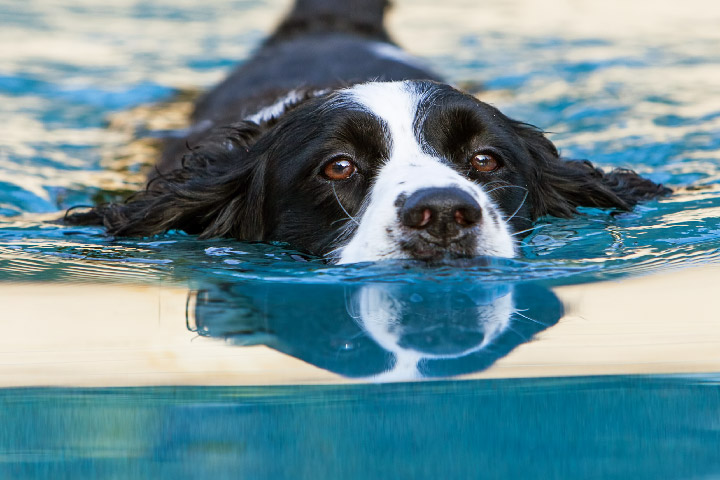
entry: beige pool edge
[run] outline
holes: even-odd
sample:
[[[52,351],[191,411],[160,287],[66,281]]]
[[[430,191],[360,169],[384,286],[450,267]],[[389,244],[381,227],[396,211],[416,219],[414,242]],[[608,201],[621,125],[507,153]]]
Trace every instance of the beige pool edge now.
[[[185,309],[188,290],[174,286],[140,286],[113,284],[0,283],[0,387],[57,386],[250,385],[314,384],[350,383],[354,382],[264,346],[236,347],[219,340],[197,336],[186,328]],[[626,280],[562,287],[554,290],[566,306],[566,315],[554,326],[540,333],[533,341],[520,346],[485,371],[462,378],[504,378],[628,374],[682,374],[720,372],[720,267],[709,266]]]

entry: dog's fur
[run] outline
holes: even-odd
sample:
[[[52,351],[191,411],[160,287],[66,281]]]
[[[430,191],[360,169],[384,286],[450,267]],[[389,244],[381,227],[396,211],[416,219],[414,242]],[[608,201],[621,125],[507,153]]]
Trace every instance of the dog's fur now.
[[[460,256],[489,255],[510,257],[516,255],[515,238],[531,227],[533,221],[544,215],[570,217],[582,206],[629,210],[639,201],[666,194],[670,191],[625,169],[603,172],[587,161],[565,160],[538,128],[509,119],[498,110],[447,85],[391,41],[382,23],[387,0],[298,0],[292,12],[255,55],[197,103],[192,125],[183,138],[169,143],[147,188],[122,204],[101,205],[88,212],[67,215],[69,223],[100,223],[115,236],[148,236],[175,229],[208,237],[230,237],[242,240],[286,242],[296,248],[342,263],[398,258],[437,259]],[[488,167],[475,168],[477,160],[491,162]]]

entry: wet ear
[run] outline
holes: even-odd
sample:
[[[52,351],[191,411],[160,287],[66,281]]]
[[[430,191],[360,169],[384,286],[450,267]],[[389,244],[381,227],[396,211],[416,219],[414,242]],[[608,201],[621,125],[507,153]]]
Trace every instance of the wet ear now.
[[[77,213],[69,211],[64,221],[71,224],[97,224],[106,226],[109,234],[119,236],[150,236],[175,229],[206,237],[229,236],[246,240],[261,240],[263,235],[262,207],[264,192],[264,160],[261,154],[252,151],[251,147],[262,133],[261,128],[253,122],[239,122],[213,131],[199,146],[191,148],[182,158],[182,168],[163,174],[159,174],[149,182],[146,189],[133,195],[124,203],[116,203],[97,206],[88,212]]]
[[[541,131],[532,126],[516,122],[514,127],[534,161],[534,176],[530,190],[533,197],[533,218],[549,215],[560,217],[570,217],[577,212],[577,207],[615,208],[630,211],[638,202],[670,194],[670,189],[642,177],[633,171],[619,168],[608,172],[602,171],[586,160],[567,160],[560,158],[556,147],[545,137]]]

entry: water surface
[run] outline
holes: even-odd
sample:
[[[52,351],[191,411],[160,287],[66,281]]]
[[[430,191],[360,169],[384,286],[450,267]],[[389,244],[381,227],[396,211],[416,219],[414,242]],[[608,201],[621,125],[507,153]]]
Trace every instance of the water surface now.
[[[643,204],[626,214],[586,208],[574,219],[545,218],[521,246],[521,259],[475,259],[429,269],[411,262],[333,266],[282,245],[199,239],[177,232],[146,239],[112,239],[99,228],[66,227],[56,222],[66,207],[122,198],[140,186],[157,153],[158,137],[183,125],[193,99],[251,53],[289,3],[283,0],[170,1],[0,0],[0,282],[0,295],[22,285],[26,306],[9,308],[0,318],[7,344],[0,353],[0,381],[5,385],[64,385],[64,377],[102,385],[142,384],[143,375],[116,358],[155,365],[154,378],[179,378],[177,387],[113,388],[0,388],[0,475],[9,478],[238,478],[472,478],[520,478],[532,472],[539,478],[715,478],[720,475],[717,362],[711,353],[717,321],[689,289],[711,284],[720,255],[720,7],[712,0],[654,1],[398,0],[389,24],[399,42],[444,75],[514,117],[545,129],[567,158],[587,158],[604,168],[629,167],[674,189],[673,196]],[[288,383],[298,383],[296,372],[324,372],[323,381],[340,375],[371,384],[324,386],[192,388],[182,384],[209,382],[212,372],[193,370],[197,352],[210,352],[220,364],[232,354],[203,344],[232,345],[250,357],[248,345],[270,345]],[[479,373],[504,357],[535,373],[553,362],[569,367],[573,377],[390,383],[374,383]],[[664,281],[662,289],[627,299],[594,282],[661,273],[694,266],[709,269],[694,282]],[[635,372],[653,368],[649,351],[662,352],[662,372],[708,367],[705,374],[588,377],[589,371],[614,372],[613,352],[634,363]],[[581,315],[590,299],[616,307],[620,297],[636,315],[621,325],[598,313],[591,322]],[[147,305],[140,318],[111,319],[112,301]],[[196,355],[176,358],[150,335],[166,335]],[[584,284],[593,292],[564,305],[556,288]],[[261,382],[244,363],[246,377],[235,379],[225,370],[228,383]],[[170,290],[183,306],[167,311],[160,297]],[[632,300],[638,298],[666,309],[656,316]],[[688,319],[673,298],[696,301]],[[689,349],[708,358],[687,359]]]
[[[679,15],[668,2],[607,3],[575,2],[572,8],[542,8],[520,0],[509,2],[398,3],[389,25],[400,42],[456,84],[476,87],[480,96],[512,116],[544,128],[568,158],[589,158],[604,168],[629,167],[678,191],[672,197],[643,204],[628,214],[586,209],[580,217],[568,220],[542,219],[540,226],[522,245],[523,261],[501,263],[490,277],[511,279],[531,271],[531,277],[563,283],[648,273],[671,268],[718,262],[720,237],[720,57],[716,25],[720,11],[712,2],[695,0]],[[0,141],[0,271],[5,278],[80,277],[84,275],[152,281],[160,276],[185,280],[196,272],[258,278],[291,276],[302,281],[316,281],[315,267],[297,266],[282,247],[267,249],[236,243],[190,241],[179,233],[148,240],[113,241],[99,229],[77,229],[44,223],[69,206],[120,198],[141,185],[155,154],[155,137],[165,129],[180,126],[189,106],[187,93],[210,86],[252,51],[286,6],[286,2],[222,1],[208,5],[158,0],[146,4],[124,1],[106,5],[87,0],[82,2],[0,2],[0,43],[0,95],[4,133]],[[332,268],[333,282],[375,275],[375,266]],[[395,269],[380,274],[394,276]]]

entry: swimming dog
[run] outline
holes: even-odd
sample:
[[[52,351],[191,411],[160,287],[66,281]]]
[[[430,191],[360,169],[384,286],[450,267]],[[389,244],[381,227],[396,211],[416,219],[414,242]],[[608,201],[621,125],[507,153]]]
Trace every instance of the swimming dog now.
[[[542,216],[571,217],[582,206],[629,210],[638,202],[667,194],[669,190],[623,168],[605,172],[586,161],[564,159],[539,128],[509,118],[492,106],[445,83],[443,79],[395,44],[383,26],[387,0],[300,0],[256,53],[196,103],[191,126],[180,138],[167,144],[148,187],[123,203],[100,205],[88,212],[68,214],[68,223],[103,225],[114,236],[149,236],[175,229],[205,237],[228,237],[248,241],[281,241],[337,264],[405,258],[429,261],[483,255],[510,257],[517,255],[517,240]]]

